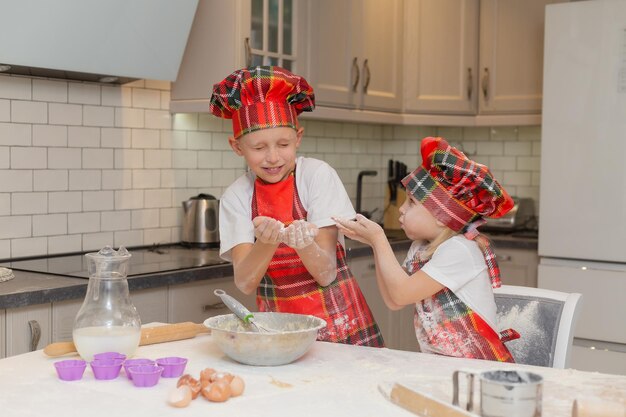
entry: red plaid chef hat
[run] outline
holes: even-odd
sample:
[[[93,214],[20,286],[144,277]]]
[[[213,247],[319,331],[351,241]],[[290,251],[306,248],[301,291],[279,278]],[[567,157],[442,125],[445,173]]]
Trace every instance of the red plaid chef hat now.
[[[313,89],[304,78],[294,74],[289,71],[277,66],[258,66],[238,70],[229,75],[222,81],[214,85],[210,105],[210,112],[216,116],[232,120],[234,136],[236,139],[245,134],[258,130],[277,127],[290,127],[298,130],[297,115],[304,111],[312,111],[315,107]]]
[[[512,209],[514,204],[513,200],[494,178],[487,167],[469,159],[461,152],[452,146],[443,138],[427,137],[422,140],[421,145],[422,165],[403,179],[402,183],[411,194],[419,201],[440,221],[454,231],[466,233],[469,224],[484,217],[497,218],[502,216]]]

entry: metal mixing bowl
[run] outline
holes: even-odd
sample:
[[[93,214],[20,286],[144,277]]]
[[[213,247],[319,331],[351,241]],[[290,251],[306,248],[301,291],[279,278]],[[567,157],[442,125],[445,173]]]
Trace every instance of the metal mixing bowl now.
[[[269,312],[263,313],[254,313],[255,321],[264,327],[273,330],[272,332],[258,332],[250,324],[245,324],[233,314],[223,315],[212,317],[204,321],[204,325],[211,330],[212,338],[226,355],[241,363],[252,365],[270,366],[287,364],[296,360],[306,353],[316,339],[319,329],[326,327],[326,322],[322,319],[308,315]]]

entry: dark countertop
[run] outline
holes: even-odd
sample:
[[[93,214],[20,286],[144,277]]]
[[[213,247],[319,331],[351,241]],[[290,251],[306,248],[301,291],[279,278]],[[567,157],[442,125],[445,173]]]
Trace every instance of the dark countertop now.
[[[86,291],[88,279],[75,278],[14,270],[15,279],[0,283],[0,309],[14,308],[66,300],[84,298]],[[158,273],[133,276],[128,278],[129,288],[133,291],[225,277],[233,275],[232,264],[222,264],[218,265],[199,267]],[[537,239],[516,238],[505,235],[490,236],[495,249],[501,248],[537,250]],[[371,256],[371,250],[369,246],[346,238],[346,249],[348,258]],[[411,242],[404,236],[402,231],[390,231],[388,234],[394,250],[408,250]],[[217,251],[217,249],[197,249],[199,253],[209,251]]]

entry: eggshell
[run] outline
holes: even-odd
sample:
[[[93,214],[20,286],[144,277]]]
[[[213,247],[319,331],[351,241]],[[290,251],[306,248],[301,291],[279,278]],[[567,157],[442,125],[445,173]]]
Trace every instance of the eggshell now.
[[[230,385],[227,381],[223,380],[219,380],[212,383],[206,387],[202,391],[202,395],[210,401],[215,402],[223,402],[229,399],[231,395]]]
[[[191,388],[187,385],[181,385],[181,386],[173,388],[170,392],[168,399],[168,403],[173,406],[179,408],[187,407],[192,400],[192,392]]]
[[[231,381],[230,384],[231,393],[231,397],[236,397],[242,394],[245,388],[245,384],[242,378],[238,376],[234,376]]]

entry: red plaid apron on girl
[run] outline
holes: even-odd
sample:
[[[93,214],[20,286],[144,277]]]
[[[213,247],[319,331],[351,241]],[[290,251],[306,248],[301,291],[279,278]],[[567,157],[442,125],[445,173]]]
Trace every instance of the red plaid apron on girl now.
[[[284,312],[313,315],[324,319],[327,323],[327,327],[319,331],[318,340],[376,347],[383,347],[384,343],[379,329],[360,289],[346,263],[344,248],[337,242],[337,278],[327,287],[320,286],[308,272],[295,250],[284,244],[279,245],[257,290],[257,304],[260,311]],[[255,183],[252,201],[252,218],[259,216],[269,216],[281,221],[287,225],[294,220],[306,219],[307,213],[300,201],[294,181],[294,175],[290,175],[287,179],[275,184],[269,184],[257,179]]]
[[[490,360],[505,362],[514,362],[512,355],[503,343],[519,338],[519,333],[512,329],[504,330],[499,334],[486,322],[450,290],[445,288],[429,298],[416,303],[414,322],[417,339],[422,352],[439,354],[448,356]],[[488,266],[488,270],[493,288],[498,288],[500,284],[500,277],[499,268],[486,238],[479,235],[475,225],[465,236],[473,240],[482,239],[485,246],[483,253]],[[409,260],[406,265],[408,272],[412,274],[421,269],[428,261],[421,261],[418,252],[413,260]]]

